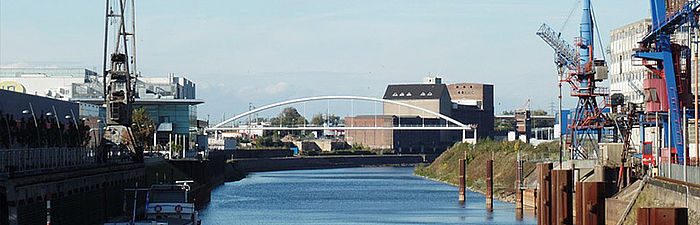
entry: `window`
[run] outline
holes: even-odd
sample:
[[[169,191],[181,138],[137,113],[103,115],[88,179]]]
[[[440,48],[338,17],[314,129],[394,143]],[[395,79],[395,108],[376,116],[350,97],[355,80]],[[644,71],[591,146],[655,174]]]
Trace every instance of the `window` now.
[[[654,87],[654,89],[650,89],[651,96],[651,100],[654,102],[658,102],[659,100],[657,95],[657,91]]]

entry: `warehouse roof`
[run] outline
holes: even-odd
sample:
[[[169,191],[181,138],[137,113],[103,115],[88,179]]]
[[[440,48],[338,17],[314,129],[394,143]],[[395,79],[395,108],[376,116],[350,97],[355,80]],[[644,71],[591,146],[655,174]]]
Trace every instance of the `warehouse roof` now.
[[[447,88],[445,84],[391,84],[393,85],[388,85],[385,93],[383,97],[385,99],[395,99],[399,100],[406,99],[438,99],[442,97],[442,95],[448,95]]]

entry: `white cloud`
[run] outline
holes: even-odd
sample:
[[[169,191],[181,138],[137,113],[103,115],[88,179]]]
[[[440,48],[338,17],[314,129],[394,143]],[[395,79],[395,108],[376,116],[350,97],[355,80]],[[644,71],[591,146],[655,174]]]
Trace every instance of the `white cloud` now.
[[[279,81],[281,82],[273,83],[261,88],[253,86],[244,86],[239,88],[236,92],[238,96],[246,96],[251,97],[249,96],[253,95],[257,97],[263,96],[276,95],[284,92],[289,89],[289,83],[283,81]]]
[[[289,85],[287,82],[277,82],[279,83],[271,84],[264,88],[264,92],[270,95],[277,94],[283,92],[287,90]]]

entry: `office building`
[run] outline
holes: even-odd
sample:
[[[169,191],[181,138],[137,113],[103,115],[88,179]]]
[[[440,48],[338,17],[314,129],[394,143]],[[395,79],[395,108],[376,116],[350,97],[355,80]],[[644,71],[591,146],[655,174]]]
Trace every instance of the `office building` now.
[[[651,19],[643,19],[611,31],[610,36],[610,53],[611,57],[609,61],[610,87],[611,94],[620,93],[624,95],[626,101],[631,103],[640,104],[645,102],[645,97],[643,84],[645,79],[650,78],[651,72],[642,64],[641,60],[632,57],[639,45],[639,41],[646,35],[651,25]]]

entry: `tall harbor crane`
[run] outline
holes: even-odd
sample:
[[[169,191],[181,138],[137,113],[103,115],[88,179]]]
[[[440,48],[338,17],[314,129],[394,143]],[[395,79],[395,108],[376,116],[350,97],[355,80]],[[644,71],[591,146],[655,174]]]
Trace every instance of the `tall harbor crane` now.
[[[105,139],[116,144],[120,143],[125,139],[122,135],[128,136],[129,144],[119,145],[119,148],[127,148],[138,162],[143,158],[143,148],[133,144],[136,140],[131,129],[132,123],[132,110],[135,97],[135,87],[136,81],[135,64],[135,60],[132,54],[135,50],[135,45],[134,0],[127,2],[127,0],[106,0],[103,64],[104,101],[107,111]]]
[[[668,107],[668,119],[667,130],[668,134],[667,149],[672,162],[683,163],[686,147],[682,127],[684,113],[680,111],[682,107],[691,105],[690,92],[690,47],[671,42],[671,36],[675,31],[684,26],[690,26],[697,29],[698,6],[700,7],[699,1],[686,1],[650,0],[652,20],[652,27],[650,31],[640,42],[640,49],[632,56],[642,59],[642,63],[651,70],[653,74],[664,80]]]
[[[609,95],[606,88],[599,87],[597,83],[607,79],[607,67],[604,60],[595,60],[594,55],[594,21],[590,0],[583,0],[582,15],[580,26],[580,36],[576,38],[574,46],[569,44],[552,28],[545,24],[540,27],[536,34],[555,50],[555,59],[560,83],[565,82],[569,83],[572,89],[571,95],[579,99],[571,122],[568,126],[569,134],[566,143],[572,159],[588,159],[590,153],[596,154],[597,144],[602,138],[603,128],[605,120],[602,113],[605,106],[604,100],[600,106],[598,98],[605,98]]]

